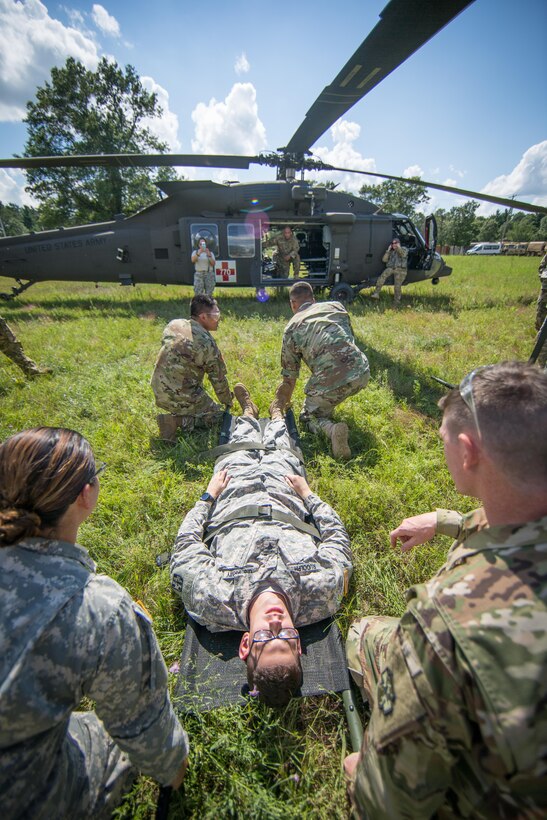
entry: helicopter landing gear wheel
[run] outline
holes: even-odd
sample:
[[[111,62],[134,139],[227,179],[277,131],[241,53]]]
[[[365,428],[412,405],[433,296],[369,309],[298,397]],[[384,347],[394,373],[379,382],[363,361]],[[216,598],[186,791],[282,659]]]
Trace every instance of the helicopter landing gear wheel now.
[[[350,304],[354,299],[356,294],[352,287],[348,284],[343,282],[339,282],[332,287],[330,294],[331,299],[342,302],[344,304]]]
[[[432,285],[438,285],[440,280],[439,279],[438,277],[433,277],[431,281],[432,281]]]

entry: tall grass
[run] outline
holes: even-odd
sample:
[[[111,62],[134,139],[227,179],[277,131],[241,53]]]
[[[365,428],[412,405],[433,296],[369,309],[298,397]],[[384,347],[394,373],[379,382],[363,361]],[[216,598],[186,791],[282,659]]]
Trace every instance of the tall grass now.
[[[317,492],[338,510],[352,538],[355,569],[349,593],[339,614],[342,631],[353,617],[371,613],[399,615],[404,611],[406,587],[427,578],[441,565],[448,543],[445,538],[405,556],[389,548],[389,532],[404,516],[441,506],[469,510],[475,501],[458,496],[447,472],[437,431],[440,416],[436,403],[444,390],[429,377],[434,374],[456,384],[465,372],[480,364],[528,356],[534,341],[534,313],[538,284],[536,259],[453,257],[453,276],[434,287],[427,282],[404,289],[404,308],[394,310],[390,292],[383,292],[378,304],[359,298],[350,308],[356,340],[370,359],[372,377],[368,388],[339,407],[336,418],[349,422],[353,459],[343,466],[332,460],[325,443],[304,432],[302,439],[310,482]],[[29,382],[5,357],[0,358],[0,439],[22,428],[42,424],[69,426],[82,432],[91,442],[97,458],[107,462],[98,509],[82,528],[79,541],[88,548],[102,572],[112,575],[150,609],[168,667],[181,656],[185,620],[181,605],[169,588],[168,571],[155,569],[154,556],[170,547],[182,517],[205,488],[212,466],[195,463],[197,453],[215,443],[215,435],[202,432],[170,448],[157,442],[154,404],[149,382],[164,325],[172,318],[188,315],[190,288],[91,286],[74,283],[41,283],[0,310],[17,333],[30,357],[55,369],[52,376]],[[342,818],[349,815],[340,765],[348,745],[341,702],[335,696],[291,703],[280,716],[255,703],[186,719],[192,745],[191,762],[184,790],[172,800],[172,817],[221,818]],[[279,353],[283,328],[290,315],[286,291],[273,293],[269,303],[258,304],[252,291],[219,290],[222,319],[217,339],[227,361],[230,382],[244,381],[265,416],[279,377]],[[119,817],[152,817],[158,788],[143,776],[120,811]],[[297,412],[303,401],[303,379],[293,398]],[[7,290],[10,282],[0,279],[0,290]]]

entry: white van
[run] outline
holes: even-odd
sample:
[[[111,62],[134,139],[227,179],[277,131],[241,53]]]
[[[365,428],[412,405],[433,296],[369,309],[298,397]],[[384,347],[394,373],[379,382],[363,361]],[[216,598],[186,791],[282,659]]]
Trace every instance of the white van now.
[[[475,245],[469,249],[466,253],[466,255],[492,255],[501,253],[501,243],[480,243]]]

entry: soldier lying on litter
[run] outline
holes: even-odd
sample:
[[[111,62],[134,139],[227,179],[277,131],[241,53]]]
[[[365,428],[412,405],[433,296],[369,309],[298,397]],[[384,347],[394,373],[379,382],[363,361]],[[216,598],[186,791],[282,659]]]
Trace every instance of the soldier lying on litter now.
[[[166,785],[180,786],[186,767],[188,740],[171,705],[167,687],[167,671],[148,614],[113,579],[99,574],[87,551],[76,543],[79,527],[95,509],[99,492],[99,475],[105,467],[96,462],[87,440],[72,430],[43,427],[13,435],[0,445],[0,595],[2,619],[0,637],[0,793],[4,818],[60,818],[109,817],[140,770]],[[83,695],[96,703],[94,711],[76,712]]]
[[[215,299],[203,294],[193,297],[190,307],[190,319],[176,319],[170,322],[163,331],[162,346],[156,362],[151,382],[157,405],[168,413],[158,415],[157,420],[161,436],[164,440],[175,443],[178,429],[190,432],[196,427],[210,427],[221,420],[225,408],[231,406],[233,397],[228,384],[226,367],[221,353],[211,333],[217,330],[220,319],[220,310]],[[207,375],[220,404],[215,403],[203,387],[203,378]]]
[[[533,365],[507,363],[475,370],[439,403],[445,414],[440,430],[447,464],[458,491],[480,499],[484,507],[465,516],[443,510],[406,519],[390,534],[393,547],[400,538],[403,551],[428,541],[436,532],[456,537],[445,564],[429,582],[413,587],[407,594],[408,606],[402,618],[368,617],[351,626],[347,644],[349,667],[373,710],[361,752],[346,759],[346,769],[353,782],[353,797],[359,817],[388,818],[464,817],[487,818],[546,816],[545,757],[547,730],[547,374]]]
[[[192,618],[212,631],[239,630],[243,633],[239,653],[246,665],[249,688],[271,705],[284,705],[299,688],[302,678],[298,627],[317,622],[335,613],[347,588],[352,566],[349,537],[337,513],[308,488],[300,455],[292,447],[284,416],[287,400],[279,393],[270,407],[271,418],[262,437],[256,408],[244,386],[238,383],[233,390],[244,412],[237,420],[230,443],[216,461],[214,474],[205,492],[184,519],[177,536],[170,566],[172,584]]]

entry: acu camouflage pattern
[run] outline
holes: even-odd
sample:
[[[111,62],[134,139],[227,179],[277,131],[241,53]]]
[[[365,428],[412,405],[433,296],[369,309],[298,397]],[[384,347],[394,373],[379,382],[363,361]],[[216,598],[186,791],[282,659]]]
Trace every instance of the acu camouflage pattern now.
[[[312,374],[305,387],[306,397],[302,411],[301,420],[315,433],[321,429],[328,433],[332,425],[331,419],[336,406],[365,387],[370,377],[369,363],[366,356],[355,344],[348,311],[338,302],[308,302],[303,304],[290,320],[284,331],[281,356],[282,376],[298,379],[302,360],[307,365]]]
[[[66,542],[31,537],[0,551],[0,596],[2,615],[0,636],[0,789],[3,818],[97,817],[111,810],[137,774],[135,767],[165,784],[173,779],[188,751],[187,737],[173,711],[167,690],[167,671],[149,620],[123,589],[110,578],[95,574],[95,565],[83,548]],[[74,713],[84,695],[95,701],[95,713]]]
[[[5,320],[0,315],[0,352],[4,354],[20,367],[21,370],[27,375],[38,375],[43,371],[37,366],[35,362],[25,355],[21,344]]]
[[[172,584],[191,616],[211,631],[236,630],[245,631],[248,627],[248,607],[253,597],[272,586],[281,590],[290,604],[295,625],[300,626],[316,622],[337,612],[351,572],[351,552],[348,534],[338,516],[331,507],[312,494],[304,501],[283,481],[287,473],[304,474],[303,467],[296,455],[288,450],[274,448],[290,446],[290,440],[284,419],[267,422],[262,442],[272,448],[267,450],[241,450],[219,458],[214,470],[226,469],[233,478],[213,505],[199,500],[183,521],[176,539],[170,567]],[[208,520],[213,525],[220,522],[230,513],[246,505],[271,504],[272,508],[304,520],[311,513],[322,538],[319,542],[287,523],[259,518],[229,522],[216,533],[208,545],[203,542],[204,529]],[[259,421],[248,416],[238,418],[231,441],[261,441]]]
[[[361,631],[360,663],[373,711],[357,769],[354,797],[360,815],[377,818],[410,817],[537,818],[546,816],[547,684],[547,518],[521,525],[488,527],[481,509],[463,518],[455,516],[451,525],[461,530],[445,564],[430,582],[409,589],[407,610],[401,619],[367,618],[351,633],[355,661],[355,635]]]
[[[222,417],[224,406],[231,406],[232,396],[227,379],[227,372],[223,357],[211,334],[193,319],[177,319],[170,322],[163,331],[162,345],[151,380],[151,385],[155,395],[157,405],[169,413],[189,417],[192,424],[185,427],[192,427],[194,422],[206,425],[214,423]],[[203,380],[206,373],[219,401],[220,405],[213,401],[203,388]]]

